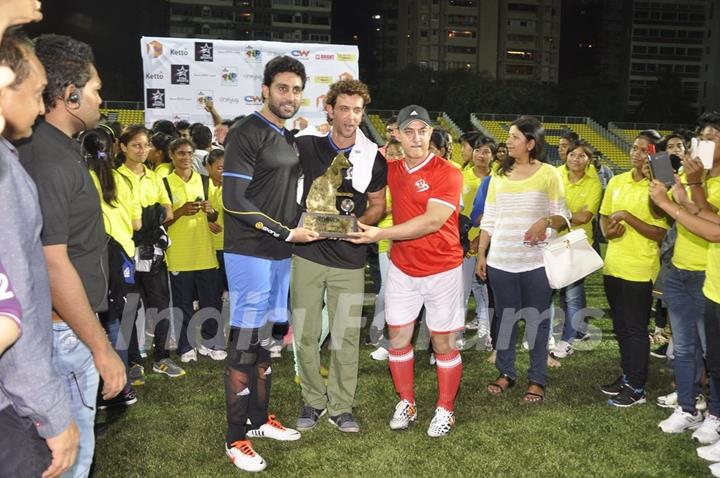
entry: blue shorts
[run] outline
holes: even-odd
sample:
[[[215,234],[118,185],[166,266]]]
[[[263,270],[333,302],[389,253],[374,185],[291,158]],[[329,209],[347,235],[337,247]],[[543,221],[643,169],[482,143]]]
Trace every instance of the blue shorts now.
[[[224,252],[225,267],[228,283],[230,306],[230,323],[231,327],[252,328],[261,328],[269,322],[287,322],[289,317],[288,302],[291,259],[274,260]]]

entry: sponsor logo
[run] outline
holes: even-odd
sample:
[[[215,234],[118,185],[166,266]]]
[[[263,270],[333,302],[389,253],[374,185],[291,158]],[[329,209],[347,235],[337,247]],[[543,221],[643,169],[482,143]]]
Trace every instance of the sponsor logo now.
[[[224,67],[221,71],[221,84],[226,85],[238,85],[238,76],[236,67]]]
[[[208,100],[213,101],[213,91],[211,90],[201,90],[196,93],[197,105],[198,107],[204,109],[205,107],[205,101]]]
[[[162,71],[156,71],[152,73],[146,73],[145,75],[145,79],[148,80],[162,80],[164,79],[164,75]]]
[[[331,76],[315,76],[313,80],[315,83],[322,84],[332,84],[333,82],[333,77]]]
[[[245,52],[245,61],[247,62],[251,62],[258,63],[262,62],[262,53],[260,50],[249,47],[248,48]]]
[[[219,97],[218,100],[218,102],[223,103],[235,104],[239,104],[239,98],[229,97]]]
[[[177,96],[175,97],[168,97],[167,100],[171,102],[192,102],[196,100],[194,98],[188,97]]]
[[[248,73],[244,74],[241,76],[245,79],[250,79],[259,81],[263,80],[262,75],[256,74],[246,74]]]
[[[419,179],[415,182],[416,192],[423,192],[428,190],[429,186],[425,180],[421,178],[422,179]]]
[[[308,50],[292,50],[290,53],[293,57],[301,59],[308,59],[310,55],[310,51]]]
[[[356,56],[355,54],[347,53],[337,53],[335,58],[339,61],[350,62],[355,62],[356,60]]]
[[[170,51],[170,55],[173,56],[189,56],[189,52],[186,48],[182,48],[176,49],[171,48]]]
[[[315,60],[335,60],[335,55],[333,54],[321,53],[323,54],[316,54],[315,56]]]
[[[263,104],[263,100],[261,96],[249,95],[243,98],[245,104],[248,105],[261,105]]]
[[[155,59],[161,57],[163,54],[164,48],[162,43],[156,40],[152,40],[146,44],[146,52],[149,58]]]
[[[147,88],[146,91],[146,100],[147,108],[152,109],[164,109],[166,104],[165,99],[165,89],[153,88]]]
[[[213,61],[213,42],[195,42],[195,61],[209,62]]]
[[[190,85],[190,70],[189,65],[176,65],[172,64],[171,67],[171,84],[180,85]]]

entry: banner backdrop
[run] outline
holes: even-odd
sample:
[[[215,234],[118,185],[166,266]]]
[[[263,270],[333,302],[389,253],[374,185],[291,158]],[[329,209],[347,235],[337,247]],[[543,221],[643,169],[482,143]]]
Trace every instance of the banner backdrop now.
[[[145,121],[148,128],[158,119],[177,121],[183,119],[191,123],[200,122],[212,127],[212,119],[204,107],[204,99],[212,99],[216,109],[223,119],[231,119],[239,115],[245,115],[262,108],[261,90],[264,65],[275,56],[286,55],[299,60],[305,65],[307,81],[300,110],[287,127],[303,129],[302,118],[315,127],[325,123],[324,98],[330,84],[341,79],[358,78],[358,50],[356,46],[323,44],[217,40],[150,37],[142,37],[140,45],[143,59],[145,98]]]

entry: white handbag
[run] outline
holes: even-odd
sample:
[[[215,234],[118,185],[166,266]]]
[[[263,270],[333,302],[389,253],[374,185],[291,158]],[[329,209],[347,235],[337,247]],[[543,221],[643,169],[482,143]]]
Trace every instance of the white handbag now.
[[[604,263],[600,256],[588,242],[586,232],[582,228],[572,229],[566,218],[570,232],[564,235],[549,240],[547,245],[542,250],[545,270],[551,289],[560,289],[580,280],[595,271],[603,267]]]

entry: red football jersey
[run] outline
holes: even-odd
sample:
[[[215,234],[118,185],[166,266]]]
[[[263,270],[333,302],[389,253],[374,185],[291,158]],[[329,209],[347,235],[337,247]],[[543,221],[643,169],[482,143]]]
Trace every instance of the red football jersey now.
[[[463,249],[459,239],[459,229],[458,216],[463,180],[462,173],[447,161],[430,153],[427,159],[410,170],[403,159],[388,163],[388,184],[392,198],[392,215],[394,224],[400,224],[425,213],[429,201],[435,201],[453,208],[454,212],[438,231],[412,240],[393,241],[390,256],[394,265],[410,276],[423,277],[450,270],[462,264],[464,256]]]

